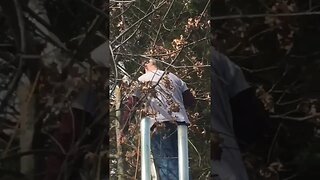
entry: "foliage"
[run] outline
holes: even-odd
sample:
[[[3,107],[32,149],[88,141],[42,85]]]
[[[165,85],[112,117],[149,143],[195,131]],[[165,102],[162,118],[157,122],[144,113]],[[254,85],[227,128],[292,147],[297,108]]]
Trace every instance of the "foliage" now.
[[[193,179],[205,179],[209,172],[210,167],[208,159],[202,157],[209,157],[209,136],[207,132],[209,129],[209,120],[210,88],[209,79],[210,75],[209,68],[209,41],[207,37],[209,33],[209,28],[208,15],[205,11],[209,5],[210,1],[203,1],[200,5],[198,1],[154,0],[139,0],[141,1],[110,2],[110,42],[114,68],[110,78],[116,80],[111,82],[111,100],[110,115],[111,113],[110,150],[111,154],[118,155],[118,150],[116,144],[116,139],[117,117],[116,112],[120,110],[116,108],[116,100],[113,92],[117,84],[121,89],[121,98],[123,103],[132,92],[136,81],[141,74],[143,70],[140,65],[144,57],[153,57],[159,61],[162,69],[175,74],[186,82],[188,86],[197,99],[197,104],[195,109],[189,112],[189,117],[192,123],[189,129],[190,144],[189,149],[191,160],[190,158],[191,174]],[[125,179],[129,177],[135,179],[139,179],[139,147],[139,128],[140,114],[136,113],[135,120],[131,122],[129,129],[129,134],[122,145],[123,154],[119,156],[124,157],[126,170]],[[115,159],[110,161],[111,174],[111,178],[115,178],[118,174],[116,164],[119,162]]]
[[[299,179],[317,179],[320,175],[315,169],[319,164],[317,154],[319,139],[319,87],[317,81],[319,74],[319,21],[319,1],[288,0],[257,1],[245,0],[240,2],[235,0],[225,1],[213,1],[211,8],[213,43],[216,48],[225,53],[235,62],[241,66],[251,84],[257,88],[257,93],[270,115],[270,120],[272,128],[268,139],[257,144],[247,155],[247,166],[253,179],[284,179],[288,178]]]
[[[87,154],[80,165],[83,169],[76,169],[76,173],[82,174],[83,178],[92,179],[106,174],[106,157],[103,153],[107,148],[105,144],[106,120],[105,107],[90,124],[87,129],[79,134],[82,138],[77,139],[67,150],[53,135],[61,128],[61,123],[66,114],[70,112],[72,102],[83,90],[86,85],[95,89],[100,99],[107,99],[104,88],[108,70],[90,57],[91,52],[102,43],[107,41],[106,13],[103,9],[103,1],[89,1],[59,0],[48,1],[42,0],[33,0],[25,1],[19,0],[9,1],[5,0],[0,2],[0,70],[0,155],[0,178],[21,179],[43,179],[46,172],[46,158],[55,154],[67,156],[61,171],[66,177],[72,173],[71,166],[75,165],[75,155],[83,153]],[[96,138],[99,142],[92,148],[90,144],[80,145],[90,127],[95,127],[94,123],[98,123],[101,127]],[[29,157],[30,162],[24,159]]]

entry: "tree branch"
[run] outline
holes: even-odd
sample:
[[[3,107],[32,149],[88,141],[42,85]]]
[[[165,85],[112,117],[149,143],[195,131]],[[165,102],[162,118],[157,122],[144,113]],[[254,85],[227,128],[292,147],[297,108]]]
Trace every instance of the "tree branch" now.
[[[282,17],[299,16],[305,16],[316,15],[320,15],[320,11],[317,11],[313,12],[306,12],[290,13],[286,13],[268,14],[256,14],[238,15],[233,15],[221,16],[211,17],[210,20],[227,20],[231,19],[246,18],[255,18],[272,17]]]
[[[320,113],[316,113],[314,114],[302,117],[287,116],[279,115],[271,115],[270,118],[279,119],[289,120],[300,121],[304,121],[312,119],[320,116]]]
[[[142,21],[143,20],[150,16],[152,14],[159,9],[164,5],[167,3],[164,1],[160,3],[155,9],[150,12],[134,23],[129,27],[125,30],[112,41],[111,42],[110,44],[112,45],[120,38],[125,34],[136,25]]]

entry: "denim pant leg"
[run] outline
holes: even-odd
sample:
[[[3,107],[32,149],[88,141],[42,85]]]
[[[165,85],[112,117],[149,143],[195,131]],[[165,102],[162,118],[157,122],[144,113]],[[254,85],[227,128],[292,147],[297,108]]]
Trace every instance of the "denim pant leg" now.
[[[151,141],[151,149],[153,154],[154,160],[155,165],[159,174],[160,180],[178,180],[179,178],[178,167],[178,151],[177,130],[177,126],[174,124],[168,123],[165,128],[155,132],[152,136]]]

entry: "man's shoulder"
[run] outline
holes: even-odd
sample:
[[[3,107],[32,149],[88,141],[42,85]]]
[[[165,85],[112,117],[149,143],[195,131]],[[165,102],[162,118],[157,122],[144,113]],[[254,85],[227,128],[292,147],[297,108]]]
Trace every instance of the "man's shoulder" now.
[[[142,82],[151,81],[159,79],[159,77],[161,77],[164,72],[165,71],[159,70],[155,71],[157,72],[148,72],[142,75],[138,78],[138,81]]]
[[[176,82],[178,81],[182,81],[183,80],[176,75],[176,74],[169,72],[168,75],[168,77],[172,80]]]
[[[150,79],[150,74],[148,73],[144,73],[146,74],[142,74],[138,79],[138,81],[142,82],[149,81],[150,81],[151,77]]]
[[[144,80],[145,74],[142,74],[142,75],[138,77],[138,81],[142,81],[143,78]]]

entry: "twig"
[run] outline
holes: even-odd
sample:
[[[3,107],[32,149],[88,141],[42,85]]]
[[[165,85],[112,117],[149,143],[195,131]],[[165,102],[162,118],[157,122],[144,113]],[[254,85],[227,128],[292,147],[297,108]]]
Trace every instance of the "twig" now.
[[[65,72],[67,72],[72,66],[75,62],[77,60],[79,60],[79,55],[84,55],[82,54],[87,52],[86,51],[88,44],[92,39],[95,35],[98,28],[99,29],[101,25],[105,20],[105,17],[103,16],[99,16],[97,15],[96,17],[90,25],[90,27],[88,28],[84,38],[80,43],[80,44],[76,49],[74,54],[73,52],[73,56],[64,69]],[[87,55],[86,53],[85,55]]]
[[[136,0],[130,0],[132,1],[129,0],[125,1],[127,0],[120,1],[114,0],[110,0],[110,2],[119,3],[129,3],[136,2]]]
[[[208,0],[208,1],[203,10],[200,16],[200,19],[203,17],[207,9],[211,3],[210,4],[211,0]]]
[[[108,17],[112,19],[110,20],[113,21],[118,18],[118,17],[122,15],[129,10],[132,5],[131,3],[129,6],[129,7],[122,12],[116,16],[111,18],[112,17]]]
[[[115,58],[114,53],[110,44],[109,42],[109,50],[111,54],[111,58],[114,66],[114,70],[115,78],[113,79],[118,79],[119,77],[118,71],[117,68],[117,64]],[[109,89],[111,89],[111,93],[109,94],[113,94],[113,93],[115,89],[117,84],[116,81],[113,83],[113,87],[111,88]]]
[[[296,179],[296,178],[299,174],[300,173],[296,173],[282,180],[287,180]]]
[[[188,68],[202,68],[211,67],[211,65],[205,65],[191,66],[176,66],[171,64],[164,61],[159,60],[154,58],[155,60],[161,63],[166,64],[166,65],[175,69],[179,69],[183,68],[181,69]]]
[[[238,15],[234,15],[220,16],[212,17],[209,19],[214,20],[226,20],[230,19],[247,18],[254,18],[271,17],[284,17],[301,16],[319,15],[320,15],[320,11],[317,11],[313,12],[306,12],[290,13],[286,13],[270,14],[264,13],[266,14],[256,14]]]
[[[138,170],[140,153],[140,148],[141,138],[138,138],[138,144],[137,155],[136,164],[135,175],[134,176],[136,180],[137,178]]]
[[[115,47],[113,50],[114,51],[120,47],[133,37],[136,33],[142,24],[142,21],[141,21],[137,28],[136,28],[132,34],[118,45],[116,46]]]
[[[250,69],[243,67],[240,68],[243,69],[243,70],[248,72],[251,73],[258,73],[266,71],[275,70],[279,68],[278,66],[272,66],[268,67],[259,69]]]
[[[114,52],[112,53],[115,55],[129,56],[136,57],[142,57],[146,58],[153,57],[170,56],[169,55],[178,53],[180,50],[181,49],[177,50],[176,50],[169,53],[163,54],[148,55],[138,54],[129,54]],[[204,41],[208,39],[209,38],[205,37],[203,38],[193,42],[191,42],[185,45],[184,47],[188,47],[193,45],[202,41]]]
[[[278,79],[267,92],[267,93],[271,93],[282,80],[284,79],[288,72],[288,66],[286,66],[285,70],[282,74],[280,78],[278,78]]]
[[[163,23],[169,12],[172,8],[173,4],[175,1],[176,0],[172,0],[169,6],[169,7],[166,12],[164,16],[162,17],[161,22],[158,28],[156,36],[153,43],[152,47],[154,47],[157,41],[158,37],[160,33],[161,27],[163,26],[164,28],[164,23]]]
[[[287,94],[290,92],[290,88],[291,90],[293,86],[294,88],[295,84],[299,81],[297,80],[296,80],[290,84],[288,88],[282,91],[281,94],[276,103],[277,103],[277,104],[281,102],[281,101],[285,96]],[[275,92],[276,92],[276,90],[272,91]]]
[[[110,44],[112,45],[120,38],[125,34],[131,29],[146,18],[162,7],[162,6],[166,4],[166,2],[164,1],[162,2],[154,9],[150,12],[134,23],[132,25],[126,29],[112,41],[111,42]]]
[[[69,105],[69,112],[71,116],[72,124],[72,131],[71,129],[72,133],[71,147],[75,142],[76,135],[75,132],[76,134],[75,130],[76,132],[75,125],[75,117],[73,112],[72,109],[71,105]]]
[[[137,57],[142,57],[146,58],[151,57],[155,57],[168,56],[172,54],[174,54],[178,52],[177,50],[175,51],[173,51],[169,53],[163,54],[149,55],[137,54],[133,54],[119,53],[113,53],[116,55],[126,56]]]
[[[96,180],[100,180],[101,163],[103,156],[104,156],[108,153],[107,149],[106,151],[101,151],[102,144],[104,143],[106,133],[102,133],[101,137],[99,137],[100,139],[99,144],[97,146],[97,150],[96,148],[95,154],[99,155],[98,156],[98,162],[96,166]]]
[[[98,154],[98,160],[96,174],[96,180],[100,180],[101,179],[100,176],[101,166],[102,156],[100,155],[100,151]]]
[[[249,38],[249,42],[250,42],[254,39],[263,34],[271,31],[275,29],[275,27],[270,27],[272,28],[268,28],[261,31],[255,34]]]
[[[310,54],[299,55],[295,55],[293,54],[288,56],[291,58],[300,58],[304,59],[309,58],[311,57],[320,55],[320,51],[315,51],[317,52],[308,53]]]
[[[46,131],[42,130],[42,133],[47,135],[59,148],[61,152],[65,155],[66,154],[66,150],[65,150],[60,142],[54,137],[49,133]]]
[[[277,105],[281,106],[285,106],[291,104],[297,103],[303,100],[302,98],[297,98],[299,99],[296,99],[284,102],[280,103],[281,102],[276,102]]]
[[[172,0],[169,6],[169,7],[166,12],[162,19],[163,22],[167,16],[169,12],[172,8],[173,4],[174,4],[175,0]]]
[[[64,155],[61,152],[48,150],[49,149],[33,149],[33,150],[22,152],[15,152],[6,156],[7,157],[2,157],[0,158],[0,162],[5,161],[9,159],[17,158],[28,155],[32,154],[41,153],[51,153],[59,155]]]
[[[282,126],[282,121],[278,126],[275,134],[272,141],[270,148],[269,147],[267,158],[267,162],[265,163],[269,164],[270,162],[272,153],[275,146],[276,141],[279,135],[280,130]]]
[[[201,156],[199,152],[195,146],[191,141],[189,138],[188,141],[194,149],[198,155],[199,159],[199,168],[201,165]]]
[[[304,121],[312,119],[320,116],[320,113],[316,113],[308,116],[302,117],[287,116],[275,115],[271,115],[270,118],[279,119],[289,120],[300,121]]]
[[[157,41],[160,33],[161,28],[163,23],[161,23],[158,28],[156,35],[156,36],[151,47],[155,47]]]
[[[54,45],[55,46],[65,51],[65,52],[69,52],[69,51],[65,46],[60,40],[59,38],[54,35],[51,31],[48,30],[50,29],[46,29],[38,27],[31,19],[27,18],[26,18],[30,24],[32,26],[36,29],[38,30],[35,32],[39,32],[37,34],[47,41],[48,41]],[[44,25],[43,27],[45,27]],[[48,32],[45,32],[46,31]]]
[[[32,17],[33,18],[46,28],[49,32],[53,32],[48,30],[52,28],[50,24],[49,24],[42,18],[31,9],[28,6],[24,5],[23,4],[22,9],[30,15],[30,17]]]
[[[74,151],[77,147],[80,147],[80,144],[83,143],[84,140],[87,140],[84,138],[86,138],[88,133],[90,129],[99,122],[101,122],[102,119],[106,117],[107,112],[104,112],[102,113],[94,119],[94,121],[86,127],[86,129],[77,140],[75,144],[74,145],[70,147],[70,149],[67,154],[66,157],[66,161],[68,158]],[[104,138],[107,133],[107,131],[105,128],[104,130],[101,134],[101,138],[102,137]]]
[[[103,11],[102,10],[95,7],[91,4],[84,0],[80,0],[81,4],[82,3],[88,7],[95,12],[95,13],[103,16],[107,19],[109,18],[109,15],[107,14]]]

